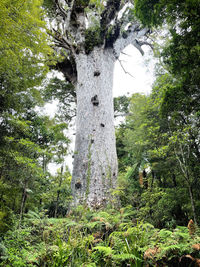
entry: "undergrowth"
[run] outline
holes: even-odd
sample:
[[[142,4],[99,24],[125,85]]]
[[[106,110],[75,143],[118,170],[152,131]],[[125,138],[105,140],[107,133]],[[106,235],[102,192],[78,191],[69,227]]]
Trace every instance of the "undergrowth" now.
[[[122,208],[118,210],[111,209],[93,212],[80,206],[71,211],[69,215],[60,219],[48,218],[42,214],[37,214],[33,212],[29,212],[24,219],[23,223],[20,228],[16,227],[9,231],[1,238],[0,249],[0,266],[10,267],[31,266],[41,266],[60,267],[69,266],[73,267],[118,266],[132,266],[136,267],[145,266],[177,266],[170,263],[177,261],[182,255],[189,254],[196,258],[199,257],[200,243],[200,237],[197,230],[191,237],[188,231],[187,227],[178,227],[172,230],[163,229],[161,230],[155,228],[150,224],[143,222],[139,222],[134,219],[134,213],[131,207]]]

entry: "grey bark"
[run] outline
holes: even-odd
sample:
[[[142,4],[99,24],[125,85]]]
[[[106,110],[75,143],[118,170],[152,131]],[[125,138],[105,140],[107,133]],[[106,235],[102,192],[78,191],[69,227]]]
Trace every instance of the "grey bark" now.
[[[85,203],[92,207],[104,206],[110,199],[110,190],[115,187],[117,174],[117,159],[115,137],[114,122],[113,99],[112,93],[113,79],[113,72],[115,59],[110,50],[105,50],[101,48],[95,48],[89,55],[79,54],[76,59],[77,65],[78,80],[77,87],[77,109],[76,132],[76,136],[72,182],[72,190],[74,198],[74,204]]]

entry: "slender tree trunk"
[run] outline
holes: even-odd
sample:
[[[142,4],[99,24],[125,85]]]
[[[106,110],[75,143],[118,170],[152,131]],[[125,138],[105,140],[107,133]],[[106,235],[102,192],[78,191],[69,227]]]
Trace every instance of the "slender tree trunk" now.
[[[176,176],[173,172],[172,175],[173,186],[176,188],[177,187]]]
[[[5,165],[6,161],[6,157],[5,157],[2,163],[2,166],[0,170],[0,181],[3,177],[3,176],[6,164]]]
[[[16,197],[13,197],[12,208],[13,211],[15,211],[16,205]]]
[[[43,173],[45,173],[47,169],[47,167],[46,158],[44,154],[43,153],[43,158],[42,163]]]
[[[58,206],[60,194],[60,190],[58,190],[57,193],[56,203],[55,208],[54,216],[56,219],[57,216]]]
[[[150,187],[150,192],[152,192],[154,184],[155,177],[155,173],[152,169],[151,173],[152,175],[152,179]]]
[[[0,170],[0,180],[1,180],[3,173],[3,166]]]
[[[62,184],[63,174],[63,167],[62,165],[61,170],[59,184],[59,189],[57,191],[57,195],[56,200],[55,211],[54,216],[56,219],[57,216],[58,206],[60,195],[60,188]]]
[[[196,209],[195,210],[194,198],[191,186],[188,182],[188,186],[190,198],[192,210],[195,224],[197,224]]]
[[[19,229],[20,227],[22,218],[23,218],[24,209],[26,201],[27,196],[27,192],[26,192],[28,184],[28,182],[29,181],[25,180],[24,185],[22,196],[20,211],[19,225]]]
[[[193,215],[195,224],[197,224],[197,219],[195,206],[194,202],[194,198],[192,190],[191,182],[191,178],[190,180],[192,174],[190,175],[189,171],[189,167],[187,163],[187,159],[189,159],[190,155],[190,150],[189,150],[187,155],[185,156],[183,148],[181,144],[181,143],[179,144],[181,155],[180,153],[181,157],[177,152],[176,147],[174,149],[176,157],[179,163],[180,168],[184,176],[185,180],[186,181],[189,192],[191,205]]]
[[[3,199],[4,193],[2,192],[0,196],[0,202],[4,200]]]
[[[83,54],[77,55],[76,61],[78,77],[77,88],[77,107],[76,130],[76,135],[72,181],[72,191],[74,199],[74,205],[84,203],[91,207],[96,208],[104,206],[110,201],[111,197],[110,189],[115,188],[118,169],[116,149],[114,123],[113,98],[112,94],[113,80],[113,72],[115,59],[112,50],[104,50],[101,48],[95,48],[89,55]]]

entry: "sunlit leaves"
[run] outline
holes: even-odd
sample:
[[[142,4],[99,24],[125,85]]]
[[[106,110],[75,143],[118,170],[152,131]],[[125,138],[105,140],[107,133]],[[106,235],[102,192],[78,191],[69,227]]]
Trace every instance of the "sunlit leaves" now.
[[[0,4],[0,10],[1,14],[0,23],[0,54],[1,58],[0,67],[0,76],[3,83],[3,87],[9,84],[10,90],[14,86],[16,91],[20,91],[30,86],[37,85],[39,82],[46,68],[47,57],[52,52],[47,42],[47,36],[45,32],[45,24],[41,17],[43,17],[40,0],[32,1],[14,0],[16,1],[6,0],[2,0]]]

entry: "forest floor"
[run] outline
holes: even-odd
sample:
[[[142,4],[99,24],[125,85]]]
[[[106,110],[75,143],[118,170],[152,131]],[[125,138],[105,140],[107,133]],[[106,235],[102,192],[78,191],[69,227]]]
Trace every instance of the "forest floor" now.
[[[144,266],[200,266],[200,239],[199,230],[193,227],[189,228],[178,225],[175,229],[156,229],[153,225],[143,222],[139,222],[134,219],[133,212],[131,207],[122,208],[118,210],[110,209],[94,212],[79,206],[64,218],[49,218],[42,213],[38,214],[34,212],[30,212],[25,215],[23,222],[20,227],[15,226],[14,228],[6,233],[0,244],[0,252],[1,256],[0,266],[11,266],[15,267],[22,266],[45,266],[56,267],[69,266],[73,267],[118,266],[133,266],[137,267]]]

